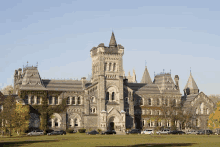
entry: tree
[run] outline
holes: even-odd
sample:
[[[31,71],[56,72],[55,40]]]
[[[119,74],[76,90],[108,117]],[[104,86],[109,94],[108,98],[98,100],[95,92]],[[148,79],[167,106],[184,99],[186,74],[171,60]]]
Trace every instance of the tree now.
[[[220,127],[220,101],[216,104],[217,106],[214,112],[209,115],[208,126],[210,129],[219,129]]]
[[[10,93],[7,97],[8,98],[5,98],[3,105],[3,111],[1,113],[1,118],[0,118],[2,121],[2,128],[4,131],[5,133],[9,128],[9,136],[11,136],[11,130],[13,127],[13,122],[15,117],[15,113],[16,103],[14,99]]]
[[[23,105],[19,103],[16,103],[15,113],[14,116],[15,116],[13,122],[14,129],[16,130],[18,135],[20,135],[21,131],[24,131],[28,129],[29,121],[30,116],[29,113],[30,110],[28,105]]]
[[[5,87],[0,91],[5,95],[8,95],[13,93],[13,86],[11,85],[9,85]]]

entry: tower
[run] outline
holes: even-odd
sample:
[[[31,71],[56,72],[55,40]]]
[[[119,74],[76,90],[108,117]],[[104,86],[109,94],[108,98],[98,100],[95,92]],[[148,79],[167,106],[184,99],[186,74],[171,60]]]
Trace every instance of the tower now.
[[[98,99],[97,112],[98,114],[105,111],[110,112],[113,108],[116,111],[120,112],[124,110],[123,88],[123,61],[124,47],[119,44],[116,43],[116,41],[113,31],[110,40],[109,47],[106,47],[103,42],[99,44],[98,47],[94,47],[90,50],[90,54],[92,59],[92,84],[94,84],[98,83],[98,96],[97,101]],[[99,125],[101,120],[98,120]],[[115,120],[111,118],[110,120]]]
[[[199,93],[199,90],[197,85],[194,79],[193,78],[192,74],[191,73],[190,71],[190,75],[186,85],[184,89],[184,95],[197,94]]]

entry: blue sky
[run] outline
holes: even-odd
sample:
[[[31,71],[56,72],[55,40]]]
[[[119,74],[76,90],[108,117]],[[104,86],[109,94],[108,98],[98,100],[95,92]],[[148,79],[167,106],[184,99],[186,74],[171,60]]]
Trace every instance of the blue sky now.
[[[144,71],[146,59],[148,70],[153,80],[155,71],[156,74],[163,71],[168,72],[171,70],[172,77],[179,74],[180,80],[180,88],[182,93],[189,76],[191,67],[193,76],[200,90],[208,95],[213,94],[220,94],[219,90],[220,84],[220,71],[219,67],[220,63],[219,55],[220,51],[220,6],[220,1],[205,1],[201,0],[187,1],[175,1],[164,0],[158,1],[146,0],[142,1],[116,0],[107,1],[101,0],[74,1],[42,0],[35,1],[25,0],[17,0],[15,1],[0,1],[0,8],[0,83],[0,89],[8,85],[13,84],[13,78],[14,70],[26,65],[28,60],[29,65],[34,65],[38,62],[39,73],[42,78],[57,79],[80,78],[91,73],[91,66],[90,49],[100,43],[103,43],[108,46],[112,30],[114,31],[117,42],[125,47],[125,51],[123,61],[124,69],[126,74],[135,69],[138,83],[141,79]]]

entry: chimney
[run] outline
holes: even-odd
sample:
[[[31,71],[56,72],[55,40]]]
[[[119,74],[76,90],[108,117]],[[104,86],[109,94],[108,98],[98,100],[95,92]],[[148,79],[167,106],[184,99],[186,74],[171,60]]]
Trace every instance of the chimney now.
[[[84,91],[85,88],[86,80],[86,77],[82,77],[81,79],[82,83],[82,87]]]

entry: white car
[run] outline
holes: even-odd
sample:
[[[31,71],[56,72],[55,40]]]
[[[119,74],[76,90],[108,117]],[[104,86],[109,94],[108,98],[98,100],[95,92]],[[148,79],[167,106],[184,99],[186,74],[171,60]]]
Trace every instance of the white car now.
[[[32,136],[37,135],[44,135],[44,133],[41,129],[40,131],[34,131],[30,132],[26,135],[31,136],[34,135]]]
[[[170,130],[166,129],[164,130],[163,130],[156,132],[157,135],[164,134],[170,134]]]
[[[154,134],[154,130],[150,129],[147,129],[143,131],[142,130],[141,134],[150,134],[150,135]]]

